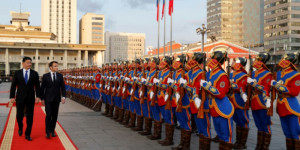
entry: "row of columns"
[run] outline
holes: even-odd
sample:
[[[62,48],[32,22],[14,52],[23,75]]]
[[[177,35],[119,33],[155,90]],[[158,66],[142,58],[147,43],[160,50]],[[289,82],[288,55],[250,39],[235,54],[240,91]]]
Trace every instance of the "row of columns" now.
[[[5,50],[5,75],[9,75],[10,74],[9,63],[9,50],[7,47]],[[104,52],[102,51],[98,51],[96,55],[96,65],[101,66],[104,62]],[[39,54],[39,49],[36,49],[35,52],[35,63],[34,70],[38,71],[39,67],[39,58],[38,60]],[[68,60],[68,52],[69,51],[65,50],[64,51],[63,68],[67,68]],[[83,66],[88,66],[88,52],[86,49],[84,52]],[[77,67],[81,67],[82,62],[81,61],[81,50],[78,50],[77,59]],[[50,60],[53,60],[53,50],[50,50]],[[22,47],[21,51],[21,55],[23,58],[24,54],[24,50]],[[20,68],[22,68],[22,60],[19,62],[21,63]]]

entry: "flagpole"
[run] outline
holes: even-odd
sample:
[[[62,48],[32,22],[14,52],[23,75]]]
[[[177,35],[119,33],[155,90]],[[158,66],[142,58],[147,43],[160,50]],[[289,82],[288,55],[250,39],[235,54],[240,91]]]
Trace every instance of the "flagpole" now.
[[[172,56],[172,12],[171,14],[171,20],[170,27],[171,25],[170,30],[170,56]]]
[[[165,9],[166,5],[164,8],[164,15],[163,13],[164,17],[164,57],[165,55],[165,47],[167,46],[165,46],[166,32],[166,14],[165,16],[166,12],[165,10],[167,9]],[[164,3],[164,5],[165,5],[165,4]]]
[[[157,47],[158,51],[157,50],[158,60],[159,58],[159,53],[160,39],[160,22],[159,11],[158,9],[158,15],[157,13],[158,17],[158,49]],[[161,0],[158,0],[158,6],[160,2],[160,1]],[[159,9],[159,5],[158,8]]]

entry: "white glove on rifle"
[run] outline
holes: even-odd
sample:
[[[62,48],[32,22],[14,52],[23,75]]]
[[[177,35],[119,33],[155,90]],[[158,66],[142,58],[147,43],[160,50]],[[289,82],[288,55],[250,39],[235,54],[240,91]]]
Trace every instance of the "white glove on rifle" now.
[[[271,80],[271,84],[270,82],[271,86],[275,86],[277,83],[277,81],[273,80]]]
[[[170,78],[168,78],[167,82],[168,84],[173,83],[174,83],[174,80]]]
[[[126,88],[124,86],[123,88],[123,92],[121,93],[125,93]]]
[[[188,81],[182,78],[181,77],[179,83],[182,84],[186,84],[187,82]]]
[[[139,97],[142,97],[143,93],[142,90],[139,94]]]
[[[266,101],[266,107],[269,108],[270,108],[271,105],[271,101],[269,97]]]
[[[141,79],[142,82],[146,82],[147,80],[144,78]]]
[[[152,90],[150,93],[150,99],[152,99],[154,94],[154,92]]]
[[[199,109],[201,105],[201,98],[200,100],[197,96],[197,98],[195,98],[195,103],[197,108]]]
[[[178,102],[180,98],[180,94],[176,92],[175,96],[176,98],[176,104]]]
[[[164,98],[165,102],[168,100],[169,95],[167,93]]]
[[[204,80],[200,80],[200,85],[202,88],[204,83],[208,83],[208,82]]]
[[[133,89],[131,89],[130,94],[131,96],[133,93]]]
[[[153,81],[153,83],[159,83],[160,81],[156,78],[154,78]]]
[[[247,79],[247,83],[252,84],[250,83],[256,82],[256,80],[249,77]]]

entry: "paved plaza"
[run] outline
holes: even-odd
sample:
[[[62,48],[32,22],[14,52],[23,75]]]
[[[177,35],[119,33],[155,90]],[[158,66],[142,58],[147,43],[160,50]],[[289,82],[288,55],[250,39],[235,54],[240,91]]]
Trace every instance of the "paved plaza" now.
[[[152,141],[145,137],[138,134],[130,129],[126,128],[113,120],[104,116],[102,116],[100,112],[95,112],[69,99],[64,105],[60,105],[60,110],[58,120],[74,142],[77,147],[81,150],[137,150],[141,149],[146,150],[170,150],[172,146],[164,147],[157,143],[157,141]],[[279,118],[274,109],[274,115],[272,118],[273,125],[272,126],[272,139],[270,149],[273,150],[285,150],[285,139],[280,124]],[[256,143],[256,137],[257,131],[250,111],[250,131],[247,145],[249,150],[254,150]],[[3,130],[9,110],[10,109],[0,105],[0,135],[2,135]],[[195,150],[198,149],[198,137],[193,133],[191,143],[191,150]],[[0,93],[0,103],[6,103],[9,99],[9,93]],[[0,86],[0,91],[8,91],[10,87],[10,83],[2,83]],[[180,130],[176,129],[174,136],[175,145],[179,144]],[[218,144],[212,143],[212,149],[217,149]],[[212,124],[212,137],[216,135]],[[162,133],[163,139],[164,137],[164,133]]]

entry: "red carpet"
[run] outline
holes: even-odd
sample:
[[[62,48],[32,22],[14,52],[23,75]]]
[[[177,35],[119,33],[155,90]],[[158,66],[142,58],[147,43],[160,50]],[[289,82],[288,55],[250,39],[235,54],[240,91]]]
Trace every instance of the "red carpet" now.
[[[21,136],[18,135],[18,127],[17,122],[15,117],[9,117],[12,115],[15,115],[15,107],[13,107],[10,111],[7,121],[6,126],[1,138],[0,143],[0,148],[5,149],[10,146],[3,147],[8,143],[11,143],[11,149],[14,150],[30,149],[31,150],[55,150],[74,149],[78,149],[74,144],[67,134],[62,128],[60,124],[56,126],[56,130],[57,136],[55,137],[51,137],[50,139],[46,139],[45,136],[45,114],[41,107],[37,105],[35,107],[34,114],[34,118],[32,130],[31,135],[33,141],[28,141],[25,139],[26,121],[26,116],[24,119],[23,135]],[[13,120],[15,118],[14,129],[10,131],[13,132],[12,135],[12,140],[3,140],[9,138],[11,138],[9,135],[9,125],[10,120],[9,119]],[[8,135],[4,136],[5,132]],[[6,141],[11,141],[9,142]]]

